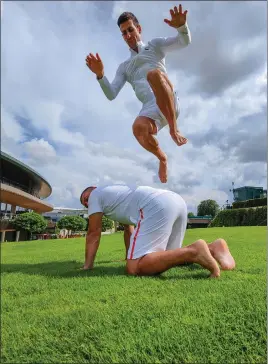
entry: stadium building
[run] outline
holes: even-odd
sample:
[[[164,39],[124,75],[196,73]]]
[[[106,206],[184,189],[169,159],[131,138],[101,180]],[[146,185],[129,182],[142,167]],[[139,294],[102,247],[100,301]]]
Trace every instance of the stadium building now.
[[[44,213],[43,214],[44,218],[45,218],[56,223],[57,222],[62,218],[66,216],[79,216],[85,218],[89,217],[88,216],[88,210],[86,209],[67,208],[63,207],[55,207],[52,211]]]
[[[41,214],[53,210],[53,206],[43,200],[52,194],[52,189],[50,185],[44,178],[31,168],[18,160],[3,152],[1,152],[1,184],[0,188],[1,192],[0,199],[1,205],[0,222],[1,242],[8,241],[12,241],[27,240],[27,233],[16,231],[12,224],[12,219],[19,213],[23,211],[33,211]]]
[[[241,187],[233,189],[233,194],[235,203],[236,202],[241,201],[245,201],[251,199],[256,199],[263,198],[267,197],[267,190],[263,189],[263,187],[244,186],[242,187]]]

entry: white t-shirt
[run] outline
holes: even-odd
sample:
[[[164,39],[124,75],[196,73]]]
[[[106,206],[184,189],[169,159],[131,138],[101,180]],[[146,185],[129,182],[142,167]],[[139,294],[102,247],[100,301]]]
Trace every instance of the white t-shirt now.
[[[146,205],[156,197],[168,191],[145,186],[133,187],[126,185],[109,185],[111,186],[98,187],[91,192],[88,202],[88,214],[89,216],[95,213],[101,212],[110,219],[127,225],[132,225],[137,223],[140,215],[140,209],[144,208]]]
[[[98,80],[99,83],[104,93],[109,100],[113,100],[118,94],[126,82],[130,83],[138,99],[144,104],[150,102],[155,98],[152,90],[147,80],[147,72],[154,69],[160,69],[162,72],[167,73],[165,65],[165,56],[168,51],[176,50],[184,48],[191,43],[191,35],[187,23],[177,29],[178,32],[176,36],[164,38],[156,38],[145,44],[141,40],[138,44],[138,53],[131,49],[130,50],[131,55],[129,59],[122,63],[119,66],[114,79],[112,83],[110,83],[106,76]]]

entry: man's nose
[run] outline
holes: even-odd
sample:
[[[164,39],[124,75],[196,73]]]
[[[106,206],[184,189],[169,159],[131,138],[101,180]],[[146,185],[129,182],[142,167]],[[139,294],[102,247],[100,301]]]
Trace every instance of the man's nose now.
[[[129,33],[127,33],[127,39],[130,39],[131,38],[131,34]]]

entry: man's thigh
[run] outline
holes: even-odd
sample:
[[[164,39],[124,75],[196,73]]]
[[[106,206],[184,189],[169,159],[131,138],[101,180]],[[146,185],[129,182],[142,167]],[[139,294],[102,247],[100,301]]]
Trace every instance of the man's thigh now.
[[[142,132],[144,130],[149,133],[155,135],[157,134],[157,127],[155,122],[156,121],[151,118],[146,116],[138,116],[135,120],[132,127],[133,129],[134,135],[135,133],[135,131]]]
[[[171,250],[175,249],[180,248],[182,247],[183,241],[185,234],[187,226],[187,222],[188,218],[187,213],[187,207],[184,200],[179,196],[177,198],[178,208],[179,206],[179,212],[178,216],[173,225],[171,233],[168,241],[166,250]]]
[[[159,131],[163,128],[168,125],[168,122],[156,103],[156,100],[152,100],[152,101],[148,103],[143,105],[142,109],[140,111],[139,116],[142,116],[147,117],[151,119],[155,122],[157,129],[157,131]],[[180,113],[180,106],[178,97],[176,92],[174,92],[174,101],[176,113],[176,118],[178,118]]]
[[[164,193],[156,198],[140,211],[140,217],[130,240],[130,245],[127,258],[130,259],[136,259],[153,252],[165,251],[172,231],[173,225],[177,218],[178,214],[177,206],[172,199],[169,193]]]

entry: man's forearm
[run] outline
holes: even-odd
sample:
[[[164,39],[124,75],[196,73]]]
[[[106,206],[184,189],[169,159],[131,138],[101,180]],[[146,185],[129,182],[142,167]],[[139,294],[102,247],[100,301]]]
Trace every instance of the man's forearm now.
[[[97,74],[97,79],[99,80],[103,78],[104,77],[104,73],[100,73],[102,74]]]
[[[95,257],[99,246],[100,240],[100,233],[94,233],[96,232],[87,234],[86,238],[85,255],[85,261],[84,268],[88,268],[92,269],[94,264]]]
[[[115,99],[116,95],[116,93],[113,86],[110,83],[104,74],[103,73],[102,77],[98,77],[97,75],[97,79],[104,93],[107,98],[107,99],[111,101],[111,100]]]
[[[186,47],[187,46],[191,43],[191,34],[189,29],[187,23],[186,23],[175,30],[177,30],[177,34],[178,35],[164,38],[156,38],[151,41],[151,44],[156,47],[157,50],[159,50],[165,54],[168,52],[181,49]]]
[[[124,66],[120,65],[117,71],[114,79],[112,83],[109,82],[103,71],[103,74],[99,74],[97,75],[97,79],[104,93],[109,100],[111,100],[115,99],[119,92],[122,88],[126,82],[126,78],[124,72]]]

